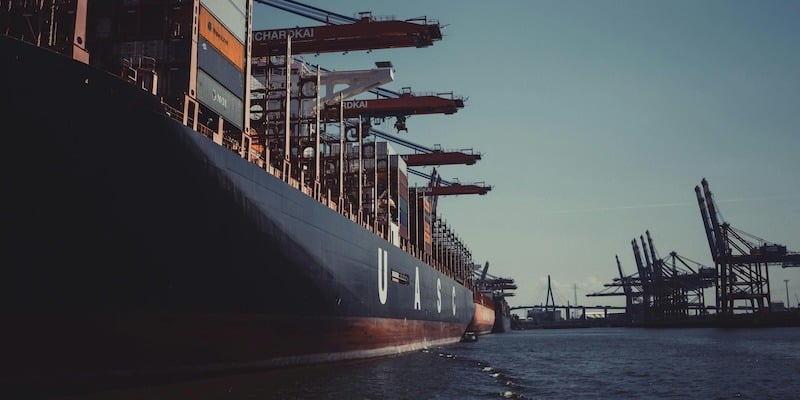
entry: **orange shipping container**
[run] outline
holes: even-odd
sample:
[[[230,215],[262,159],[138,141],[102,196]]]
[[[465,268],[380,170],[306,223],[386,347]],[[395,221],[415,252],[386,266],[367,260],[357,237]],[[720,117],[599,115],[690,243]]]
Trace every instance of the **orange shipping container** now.
[[[244,62],[245,54],[244,45],[236,39],[236,37],[204,7],[200,6],[199,29],[200,35],[207,39],[209,43],[213,46],[239,69],[244,71]]]

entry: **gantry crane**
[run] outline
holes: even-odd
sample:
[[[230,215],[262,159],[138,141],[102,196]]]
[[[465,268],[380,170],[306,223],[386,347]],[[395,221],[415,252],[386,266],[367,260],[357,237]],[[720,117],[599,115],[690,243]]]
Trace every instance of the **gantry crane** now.
[[[641,282],[637,273],[630,275],[624,275],[618,256],[615,256],[619,275],[619,278],[613,278],[611,283],[604,284],[605,289],[601,291],[585,294],[589,297],[625,296],[626,301],[625,310],[626,323],[637,323],[643,321],[644,310],[645,306],[642,301],[642,291]],[[621,287],[622,292],[618,291]]]
[[[489,266],[489,262],[487,261],[482,268],[479,264],[474,264],[473,275],[476,286],[479,290],[499,296],[509,297],[514,295],[514,293],[506,293],[505,290],[516,290],[518,288],[513,279],[509,278],[498,277],[488,273]]]
[[[665,258],[658,257],[650,232],[646,231],[646,241],[644,236],[640,235],[641,250],[636,238],[631,243],[637,267],[637,273],[627,276],[623,272],[619,258],[615,256],[619,278],[614,278],[612,283],[603,285],[608,288],[614,288],[616,291],[592,293],[586,296],[617,296],[624,295],[626,299],[626,311],[629,322],[657,323],[683,320],[691,314],[698,315],[707,314],[704,298],[704,289],[713,286],[715,282],[715,272],[713,268],[706,267],[673,251]],[[623,288],[622,294],[617,290]]]
[[[434,197],[450,195],[458,195],[473,194],[484,195],[491,191],[492,187],[482,182],[467,184],[463,184],[456,182],[445,181],[437,178],[437,174],[428,174],[415,170],[409,169],[409,173],[428,179],[432,183],[425,187],[418,187],[414,188],[418,193]]]
[[[641,265],[641,257],[637,255],[638,247],[634,243],[633,250],[640,273],[640,284],[642,289],[643,299],[642,303],[646,305],[645,317],[651,321],[662,320],[675,320],[688,316],[691,309],[698,314],[705,314],[704,289],[713,286],[715,275],[711,269],[680,255],[673,250],[666,258],[659,257],[648,229],[644,236],[640,236],[645,263]]]
[[[744,232],[719,219],[716,205],[713,200],[707,181],[704,177],[695,190],[711,254],[716,266],[717,282],[716,304],[719,314],[733,314],[735,309],[745,309],[754,312],[772,312],[770,294],[768,265],[780,265],[785,268],[800,266],[800,253],[787,251],[786,246],[769,242],[756,236]]]
[[[360,116],[366,118],[380,118],[395,117],[399,119],[396,127],[398,131],[406,130],[404,122],[407,116],[421,114],[443,114],[447,115],[456,113],[459,109],[464,107],[464,99],[449,93],[441,93],[434,95],[416,95],[410,91],[410,88],[403,88],[403,92],[398,97],[392,98],[364,99],[353,99],[344,101],[342,114],[344,118],[356,118]],[[335,103],[325,109],[324,118],[334,120],[340,117],[339,104]]]
[[[453,164],[459,161],[472,165],[481,155],[429,149],[378,131],[372,127],[387,118],[396,118],[396,131],[407,131],[405,123],[408,116],[423,114],[453,114],[464,106],[464,100],[449,93],[430,95],[416,95],[406,88],[399,94],[376,86],[394,78],[390,62],[376,62],[377,69],[351,72],[326,71],[318,66],[313,68],[294,56],[300,54],[402,47],[424,47],[441,38],[438,26],[423,19],[387,22],[374,20],[368,12],[356,20],[291,1],[266,0],[258,2],[324,22],[325,26],[254,32],[252,74],[264,78],[261,91],[252,95],[258,120],[252,133],[261,151],[258,157],[291,183],[293,179],[312,187],[314,196],[326,200],[331,208],[349,210],[351,216],[388,235],[390,226],[399,215],[400,187],[407,187],[407,178],[397,172],[407,159],[414,166]],[[409,194],[409,243],[439,261],[441,267],[457,280],[468,267],[463,261],[471,259],[470,252],[442,219],[430,213],[431,200],[435,205],[438,194],[419,193],[412,189]],[[385,142],[377,142],[378,138],[405,145],[415,150],[415,154],[395,157]],[[378,94],[379,98],[357,99],[357,95],[367,91]],[[398,236],[405,238],[402,225]],[[332,89],[347,86],[337,92]]]
[[[403,157],[408,166],[423,166],[446,165],[473,165],[477,161],[481,159],[481,153],[474,153],[470,150],[448,151],[444,151],[440,149],[434,149],[433,151],[426,153],[405,154]]]
[[[321,84],[326,87],[326,96],[321,99],[321,104],[337,105],[335,100],[340,96],[347,98],[366,91],[373,93],[379,98],[392,99],[400,98],[404,94],[376,86],[389,82],[393,79],[393,74],[377,74],[373,71],[391,71],[391,62],[376,62],[377,70],[361,71],[332,71],[316,66],[323,78]],[[449,150],[443,150],[440,145],[434,145],[434,148],[429,148],[398,137],[380,131],[374,128],[372,123],[368,123],[365,132],[416,151],[402,156],[408,166],[472,165],[483,157],[471,149]],[[399,114],[395,126],[399,130],[407,130],[405,124],[406,115]],[[357,123],[347,122],[347,134],[356,132]],[[337,85],[349,85],[344,89],[334,92],[333,87]],[[422,109],[419,104],[411,104],[412,109]],[[430,114],[430,108],[425,112]]]
[[[325,22],[324,25],[253,31],[252,57],[287,55],[287,40],[291,41],[291,54],[311,54],[411,47],[419,48],[431,46],[434,42],[442,39],[441,27],[438,22],[429,20],[425,17],[403,20],[376,20],[370,12],[362,12],[359,19],[350,18],[324,11],[324,19],[316,18],[296,8],[281,7],[280,1],[268,0],[256,0],[256,2]],[[296,2],[291,2],[293,6],[301,6]]]
[[[472,165],[482,158],[481,153],[475,152],[471,149],[451,150],[443,150],[440,145],[436,145],[432,148],[418,144],[394,135],[383,132],[371,126],[369,126],[369,133],[374,136],[416,151],[415,153],[404,154],[401,156],[409,167],[452,165]],[[348,128],[356,125],[348,124]]]

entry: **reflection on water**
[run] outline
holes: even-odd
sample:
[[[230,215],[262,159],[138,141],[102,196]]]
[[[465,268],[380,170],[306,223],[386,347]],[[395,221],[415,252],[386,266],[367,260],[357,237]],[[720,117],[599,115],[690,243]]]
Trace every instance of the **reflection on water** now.
[[[461,343],[387,358],[228,376],[91,394],[72,398],[79,399],[501,399],[617,399],[621,398],[678,399],[800,399],[800,328],[742,329],[678,329],[590,328],[579,329],[515,331],[510,333],[483,336],[475,343]]]

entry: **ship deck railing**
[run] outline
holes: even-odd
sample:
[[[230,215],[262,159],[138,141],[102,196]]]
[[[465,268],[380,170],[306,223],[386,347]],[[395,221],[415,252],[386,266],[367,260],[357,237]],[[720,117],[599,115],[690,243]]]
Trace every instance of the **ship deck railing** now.
[[[375,219],[353,210],[352,205],[344,199],[337,199],[332,195],[319,192],[315,194],[314,188],[304,184],[300,180],[284,174],[282,170],[266,162],[263,155],[252,151],[247,152],[241,151],[241,142],[223,134],[221,145],[247,159],[277,178],[282,180],[292,187],[304,193],[372,233],[390,242],[390,233],[387,225],[377,223]],[[433,254],[427,253],[420,247],[403,239],[398,246],[402,250],[458,282],[471,287],[472,283],[468,276],[466,280],[457,266],[440,259]],[[183,112],[168,104],[161,102],[167,115],[183,124],[184,120]],[[212,140],[217,132],[206,125],[198,122],[197,127],[198,133]],[[192,118],[187,118],[187,126],[191,126],[195,123]],[[466,264],[471,265],[468,259]]]

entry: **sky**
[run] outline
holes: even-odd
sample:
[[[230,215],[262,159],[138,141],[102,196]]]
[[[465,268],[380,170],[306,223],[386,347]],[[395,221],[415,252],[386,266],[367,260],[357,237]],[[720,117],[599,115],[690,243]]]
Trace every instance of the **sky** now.
[[[351,17],[368,10],[377,18],[409,19],[424,16],[442,24],[444,37],[427,48],[391,49],[305,56],[305,61],[333,70],[373,69],[375,61],[391,61],[395,69],[395,81],[382,87],[399,92],[405,86],[416,92],[450,92],[466,98],[465,107],[452,115],[419,115],[408,118],[404,139],[429,147],[439,143],[444,149],[471,149],[483,157],[473,166],[439,166],[441,177],[466,183],[482,182],[493,187],[489,194],[440,197],[437,210],[471,250],[476,263],[490,262],[489,274],[515,279],[518,288],[508,300],[512,307],[545,304],[548,275],[558,304],[623,305],[625,297],[586,297],[587,293],[601,292],[618,274],[614,255],[618,255],[626,276],[636,272],[630,241],[650,231],[659,258],[673,252],[707,266],[713,266],[694,190],[706,177],[723,221],[745,232],[800,252],[800,29],[800,2],[727,0],[481,1],[328,1],[309,0],[302,3]],[[253,30],[313,26],[321,23],[264,5],[254,4]],[[792,306],[800,294],[800,268],[769,267],[772,301],[786,301],[786,281]],[[706,303],[713,304],[713,288],[706,291]],[[395,133],[389,124],[377,128],[388,133]],[[412,183],[427,184],[412,176]]]

